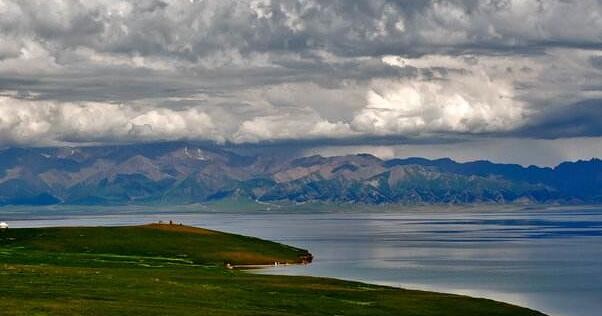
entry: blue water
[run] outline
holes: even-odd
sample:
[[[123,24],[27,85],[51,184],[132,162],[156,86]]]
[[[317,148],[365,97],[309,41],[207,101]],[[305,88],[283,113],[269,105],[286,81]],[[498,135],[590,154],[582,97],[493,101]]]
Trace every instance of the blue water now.
[[[507,211],[418,211],[392,212],[368,210],[364,212],[257,212],[249,213],[197,211],[190,213],[171,214],[155,211],[137,211],[117,214],[110,208],[87,216],[80,213],[54,211],[34,212],[0,209],[0,220],[6,220],[13,227],[84,225],[125,225],[172,219],[177,222],[266,238],[308,249],[314,254],[315,260],[311,265],[279,267],[263,270],[262,273],[326,276],[409,288],[448,292],[495,299],[533,308],[555,316],[598,316],[602,310],[602,208],[583,209],[538,209]]]

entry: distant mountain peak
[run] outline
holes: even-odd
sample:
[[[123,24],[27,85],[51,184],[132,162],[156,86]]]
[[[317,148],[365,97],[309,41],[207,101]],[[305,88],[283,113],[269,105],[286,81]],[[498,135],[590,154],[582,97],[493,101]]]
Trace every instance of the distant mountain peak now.
[[[262,201],[293,201],[297,202],[318,201],[374,203],[508,203],[513,202],[602,203],[602,161],[598,159],[561,163],[556,168],[524,167],[514,164],[499,164],[484,160],[460,163],[448,158],[431,160],[419,157],[399,158],[384,160],[369,154],[324,157],[319,155],[287,159],[263,154],[243,155],[222,147],[180,143],[167,143],[90,147],[32,148],[25,149],[7,148],[0,150],[0,204],[16,204],[91,203],[96,204],[144,202],[173,202],[177,203],[200,202],[214,199],[239,198]]]

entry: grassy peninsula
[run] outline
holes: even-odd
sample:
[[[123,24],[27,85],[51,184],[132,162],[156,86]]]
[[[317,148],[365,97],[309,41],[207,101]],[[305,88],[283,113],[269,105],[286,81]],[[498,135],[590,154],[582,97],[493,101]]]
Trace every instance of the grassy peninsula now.
[[[153,224],[141,226],[121,227],[88,227],[9,229],[0,231],[0,298],[2,315],[338,315],[460,315],[544,315],[535,311],[490,300],[421,291],[413,291],[324,278],[259,275],[228,268],[229,265],[258,265],[278,263],[300,263],[310,261],[311,256],[308,251],[265,240],[181,225]]]

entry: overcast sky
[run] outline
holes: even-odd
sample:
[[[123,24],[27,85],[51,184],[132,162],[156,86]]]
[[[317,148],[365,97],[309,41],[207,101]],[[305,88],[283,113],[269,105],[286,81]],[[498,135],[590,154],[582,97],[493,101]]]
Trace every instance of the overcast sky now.
[[[311,152],[371,151],[380,155],[450,156],[457,159],[489,159],[498,161],[552,165],[562,160],[602,156],[602,0],[524,0],[388,1],[214,0],[128,1],[106,0],[58,1],[0,0],[0,141],[1,145],[37,146],[135,142],[182,139],[235,144],[278,143],[285,147],[301,144]]]

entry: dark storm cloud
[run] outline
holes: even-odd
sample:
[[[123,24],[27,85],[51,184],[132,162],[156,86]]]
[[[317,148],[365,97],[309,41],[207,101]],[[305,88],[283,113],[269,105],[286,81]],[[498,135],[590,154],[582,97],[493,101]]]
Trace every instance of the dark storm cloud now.
[[[300,51],[319,48],[341,55],[368,56],[417,52],[422,53],[445,52],[456,47],[465,48],[536,47],[544,45],[589,47],[600,45],[600,1],[553,1],[537,2],[509,1],[396,1],[375,0],[367,1],[296,1],[291,0],[257,1],[98,1],[4,1],[4,12],[9,15],[1,25],[10,34],[28,34],[32,32],[41,40],[50,41],[62,49],[77,46],[91,47],[99,51],[119,53],[136,53],[144,55],[164,55],[192,60],[226,49],[235,48],[244,54],[255,52]]]
[[[598,117],[599,110],[590,106],[581,117],[571,104],[598,97],[601,81],[602,2],[597,0],[569,1],[456,0],[440,1],[255,0],[237,1],[197,0],[164,1],[76,0],[30,1],[0,0],[0,141],[5,143],[46,144],[73,142],[117,142],[162,139],[185,139],[240,143],[304,141],[311,142],[370,142],[375,139],[409,142],[469,135],[506,135],[511,132],[542,138],[597,134],[594,127],[584,127],[579,133],[569,128],[548,128],[560,113],[575,114],[561,124],[587,126],[586,117]]]
[[[572,105],[552,110],[541,114],[526,126],[516,131],[515,135],[549,139],[569,137],[602,137],[602,99],[595,99],[580,102]]]

